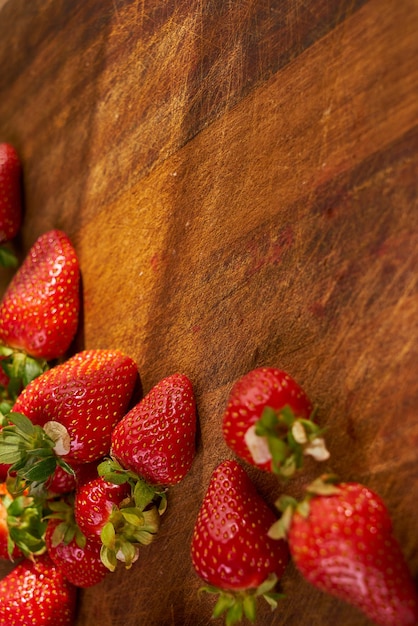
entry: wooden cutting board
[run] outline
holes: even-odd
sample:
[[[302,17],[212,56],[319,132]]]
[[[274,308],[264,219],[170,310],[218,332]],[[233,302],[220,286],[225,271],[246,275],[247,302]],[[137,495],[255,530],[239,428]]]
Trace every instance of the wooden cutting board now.
[[[130,571],[120,570],[98,586],[81,592],[77,626],[201,626],[209,624],[214,600],[196,595],[200,584],[190,564],[189,545],[195,518],[213,468],[232,454],[221,439],[220,422],[232,382],[255,366],[274,365],[285,369],[302,384],[318,408],[318,420],[327,427],[332,469],[346,479],[364,481],[388,502],[396,531],[414,575],[418,574],[417,366],[418,362],[417,288],[418,246],[417,184],[418,176],[418,3],[414,0],[308,0],[207,0],[4,0],[0,2],[0,140],[15,144],[24,165],[25,221],[15,247],[22,257],[41,232],[57,227],[70,234],[82,266],[84,311],[76,348],[121,348],[137,360],[145,392],[167,374],[181,370],[193,380],[199,411],[198,452],[188,478],[169,492],[169,506],[159,536]],[[296,626],[365,626],[369,622],[348,606],[312,589],[290,565],[281,585],[287,596],[275,614],[260,604],[258,624]],[[263,496],[272,504],[283,489],[276,480],[255,470],[249,472]],[[305,481],[317,476],[318,468],[309,466]],[[300,479],[286,488],[297,493]]]

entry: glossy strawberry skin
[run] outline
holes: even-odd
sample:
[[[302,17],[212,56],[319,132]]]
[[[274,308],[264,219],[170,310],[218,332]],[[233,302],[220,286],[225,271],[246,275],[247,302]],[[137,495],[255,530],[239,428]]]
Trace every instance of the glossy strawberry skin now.
[[[272,574],[276,574],[279,579],[282,575],[288,562],[288,550],[285,540],[273,540],[266,534],[277,518],[258,493],[245,470],[235,460],[227,460],[220,464],[213,473],[195,524],[191,547],[192,562],[197,573],[204,581],[221,589],[241,591],[256,588]]]
[[[33,424],[45,427],[46,422],[55,421],[65,426],[70,437],[70,451],[62,456],[69,464],[88,463],[101,458],[109,452],[112,431],[126,411],[138,378],[138,371],[135,362],[130,357],[118,350],[87,350],[78,353],[63,363],[50,369],[31,382],[20,394],[13,407],[14,412],[22,413],[31,420]]]
[[[22,179],[22,170],[21,163],[15,148],[10,143],[0,143],[0,244],[12,239],[16,236],[20,228],[22,220],[22,195],[21,191]]]
[[[124,468],[131,470],[153,485],[172,485],[181,481],[189,471],[195,454],[196,420],[196,404],[191,382],[184,374],[173,374],[160,381],[118,424],[112,433],[112,454]]]
[[[260,462],[254,459],[245,440],[246,433],[251,429],[260,418],[265,407],[270,407],[280,412],[287,404],[292,409],[296,417],[308,419],[312,412],[312,404],[304,391],[289,374],[280,369],[269,367],[262,367],[250,371],[235,382],[230,392],[222,423],[223,436],[227,444],[241,459],[266,471],[272,471],[272,464],[270,459]]]
[[[84,588],[91,587],[101,582],[107,575],[109,571],[102,563],[100,557],[101,542],[87,537],[85,547],[78,546],[74,538],[67,544],[62,542],[55,546],[53,540],[53,535],[55,528],[62,522],[57,519],[51,519],[48,523],[45,535],[45,540],[49,556],[59,570],[69,582],[77,587]]]
[[[59,358],[66,353],[77,331],[80,307],[80,273],[77,255],[67,235],[60,230],[52,230],[41,235],[33,245],[7,288],[0,305],[0,340],[7,346],[21,350],[34,357],[49,360]]]
[[[364,612],[374,623],[384,626],[415,626],[418,622],[418,601],[416,589],[398,543],[392,532],[392,523],[385,505],[378,495],[369,489],[356,483],[343,483],[337,486],[342,490],[338,495],[316,496],[309,502],[309,514],[307,518],[295,511],[288,536],[291,555],[298,569],[307,580],[320,589],[352,604]]]
[[[120,485],[113,484],[108,482],[101,477],[97,477],[80,485],[76,491],[75,496],[74,513],[77,524],[85,536],[100,540],[100,534],[104,526],[107,522],[114,508],[118,506],[124,499],[129,497],[131,493],[131,486],[127,483]]]
[[[18,565],[4,578],[0,582],[0,623],[6,626],[70,626],[74,623],[76,603],[76,587],[70,584],[53,563],[49,556],[46,554],[39,557],[34,561],[26,559]]]

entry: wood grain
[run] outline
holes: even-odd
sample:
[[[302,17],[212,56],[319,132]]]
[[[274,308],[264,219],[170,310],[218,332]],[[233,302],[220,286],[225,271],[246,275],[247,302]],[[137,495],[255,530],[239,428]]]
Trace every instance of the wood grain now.
[[[418,222],[417,212],[418,122],[418,4],[413,0],[338,1],[263,0],[192,2],[74,0],[70,1],[10,0],[0,10],[0,140],[13,141],[20,151],[25,169],[25,222],[17,247],[22,256],[38,235],[51,227],[65,228],[77,247],[83,274],[84,313],[76,347],[121,347],[137,360],[145,390],[173,371],[183,371],[193,380],[199,409],[198,455],[185,482],[170,491],[170,505],[157,541],[145,550],[131,572],[119,571],[97,587],[81,592],[77,626],[99,622],[104,626],[201,626],[209,624],[214,600],[196,595],[200,583],[192,569],[188,550],[193,524],[212,470],[220,460],[233,456],[223,442],[219,426],[232,381],[262,363],[286,368],[305,388],[319,409],[320,422],[328,427],[333,469],[346,478],[365,481],[386,499],[413,574],[418,575],[418,555],[416,542],[418,425],[416,421],[418,344],[417,305]],[[260,605],[260,625],[365,626],[369,623],[353,609],[310,588],[290,566],[282,582],[287,597],[277,614]],[[272,504],[282,489],[272,477],[249,470],[261,493]],[[288,487],[297,495],[303,480],[298,479]],[[309,466],[306,481],[316,475],[318,469]]]

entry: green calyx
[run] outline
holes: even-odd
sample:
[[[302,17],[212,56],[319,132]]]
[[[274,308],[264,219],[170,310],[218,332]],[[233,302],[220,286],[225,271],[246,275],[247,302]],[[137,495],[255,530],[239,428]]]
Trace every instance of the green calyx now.
[[[286,405],[279,412],[269,406],[265,408],[260,418],[255,425],[255,434],[266,439],[271,457],[272,471],[286,480],[291,477],[303,466],[304,456],[310,455],[318,461],[328,460],[329,456],[322,435],[324,431],[311,419],[297,418],[290,406]]]
[[[215,619],[225,615],[225,622],[226,626],[232,626],[241,621],[243,617],[254,623],[256,618],[256,611],[258,598],[262,597],[268,603],[272,611],[277,608],[279,600],[285,595],[274,591],[277,581],[277,575],[271,574],[258,588],[240,591],[226,590],[210,585],[203,586],[199,591],[219,595],[212,616]]]
[[[19,263],[18,259],[16,255],[10,248],[5,245],[0,245],[0,266],[6,268],[13,268],[11,269],[17,268]]]
[[[3,421],[3,426],[0,432],[0,463],[11,465],[9,473],[15,475],[19,479],[25,481],[27,485],[32,484],[36,486],[45,482],[54,472],[58,465],[70,474],[74,474],[74,470],[59,456],[55,452],[56,441],[49,436],[42,427],[33,424],[25,415],[18,413],[9,413]]]
[[[8,552],[11,560],[15,547],[18,547],[25,557],[42,554],[45,550],[45,545],[44,536],[46,525],[43,519],[43,512],[41,504],[25,494],[13,498],[8,494],[1,498],[7,514],[8,540]]]
[[[86,538],[76,523],[74,515],[74,496],[68,496],[64,499],[60,499],[48,501],[48,514],[44,516],[44,520],[54,519],[60,521],[55,527],[52,534],[51,539],[52,546],[55,547],[62,543],[66,545],[70,544],[74,539],[77,545],[82,549],[86,546]]]
[[[108,482],[120,485],[128,482],[131,486],[132,492],[136,507],[141,510],[145,510],[147,506],[155,505],[160,515],[163,515],[167,507],[167,497],[166,490],[151,485],[135,473],[122,467],[114,458],[108,458],[99,464],[97,469],[99,476],[101,476]]]
[[[287,539],[295,512],[298,512],[302,517],[307,518],[310,510],[310,501],[315,497],[322,496],[337,495],[340,491],[338,484],[339,480],[337,476],[333,474],[323,474],[308,485],[305,489],[305,495],[303,499],[299,501],[292,497],[287,495],[283,495],[276,501],[275,506],[282,514],[280,518],[269,528],[268,535],[274,539]]]
[[[167,501],[165,492],[159,490],[151,486],[133,472],[126,470],[116,461],[109,458],[102,462],[98,467],[98,474],[107,481],[116,484],[130,483],[131,489],[131,496],[118,507],[115,507],[101,533],[102,546],[101,553],[101,560],[110,571],[115,571],[118,561],[123,562],[126,568],[130,568],[137,558],[139,546],[150,544],[154,539],[159,529],[161,515],[165,512]]]
[[[19,350],[10,348],[4,345],[0,347],[0,366],[9,379],[7,386],[0,386],[0,396],[1,400],[0,409],[4,414],[10,411],[17,397],[24,388],[33,380],[50,368],[47,361],[43,359],[37,359]]]
[[[160,524],[160,516],[155,506],[143,511],[134,506],[115,509],[102,530],[101,535],[102,546],[101,551],[101,558],[103,563],[110,571],[114,571],[117,565],[118,561],[123,563],[128,570],[136,560],[138,556],[140,546],[150,544],[158,531]]]

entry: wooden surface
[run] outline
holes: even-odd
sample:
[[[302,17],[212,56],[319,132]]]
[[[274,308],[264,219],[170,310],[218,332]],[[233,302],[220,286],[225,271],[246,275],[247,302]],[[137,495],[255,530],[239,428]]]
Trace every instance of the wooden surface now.
[[[142,551],[141,559],[129,573],[121,570],[96,587],[81,593],[77,626],[201,626],[209,624],[214,600],[196,595],[200,584],[191,567],[189,546],[194,520],[213,468],[231,455],[222,440],[220,423],[229,388],[237,377],[262,364],[280,366],[296,378],[319,407],[319,421],[327,426],[333,469],[346,479],[364,481],[386,500],[411,569],[418,576],[417,403],[418,326],[417,322],[418,200],[418,3],[414,0],[245,0],[230,2],[223,0],[10,0],[0,3],[0,140],[13,142],[21,154],[25,173],[25,222],[16,245],[22,256],[38,235],[54,226],[66,230],[78,250],[83,274],[84,312],[77,348],[124,348],[138,363],[145,391],[165,375],[181,370],[193,379],[199,410],[198,454],[189,476],[169,493],[169,507],[157,542]],[[276,614],[261,605],[258,624],[296,626],[365,626],[369,623],[353,609],[310,588],[290,565],[282,584],[287,597]],[[255,471],[249,473],[270,504],[281,489],[273,478]],[[297,480],[287,490],[296,494],[301,486]],[[309,466],[308,480],[318,472]]]

